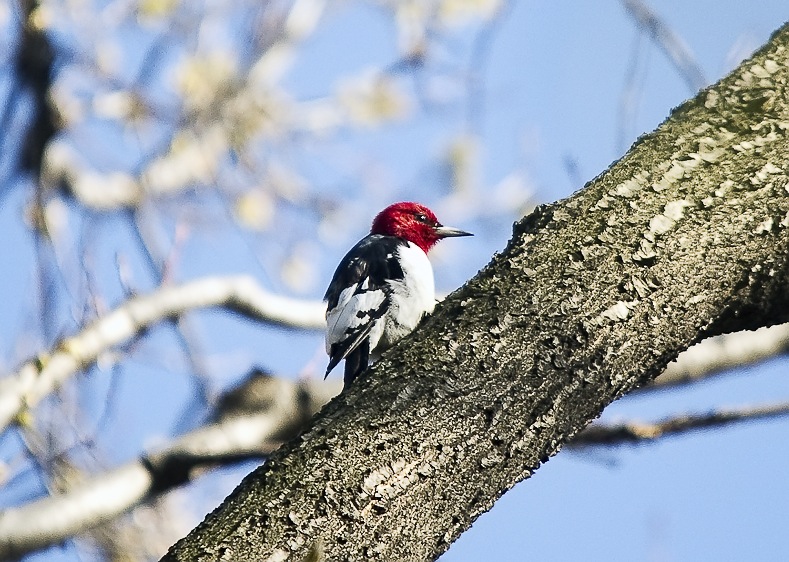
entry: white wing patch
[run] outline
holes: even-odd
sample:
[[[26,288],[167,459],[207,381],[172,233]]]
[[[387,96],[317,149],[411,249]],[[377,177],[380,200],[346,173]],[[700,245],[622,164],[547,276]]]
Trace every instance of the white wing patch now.
[[[327,312],[326,351],[331,354],[331,346],[342,341],[354,339],[358,340],[345,351],[344,356],[352,352],[367,335],[370,339],[371,347],[374,347],[380,337],[383,326],[380,320],[380,311],[384,303],[386,296],[383,290],[367,290],[368,280],[366,278],[360,283],[344,289],[339,296],[337,306]],[[381,324],[377,330],[375,324]]]

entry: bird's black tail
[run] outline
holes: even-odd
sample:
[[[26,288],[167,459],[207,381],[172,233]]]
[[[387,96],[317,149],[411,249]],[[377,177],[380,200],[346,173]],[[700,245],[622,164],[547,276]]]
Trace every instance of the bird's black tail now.
[[[358,347],[345,358],[344,375],[344,385],[343,390],[347,390],[357,377],[367,369],[369,361],[370,350],[369,339],[365,339]]]

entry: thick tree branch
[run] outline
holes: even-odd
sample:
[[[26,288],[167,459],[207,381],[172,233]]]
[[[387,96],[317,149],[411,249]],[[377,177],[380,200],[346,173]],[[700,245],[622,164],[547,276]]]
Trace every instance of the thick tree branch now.
[[[760,52],[719,83],[676,109],[657,131],[640,139],[626,156],[572,197],[539,209],[515,225],[513,240],[474,278],[440,304],[422,326],[382,358],[356,384],[325,407],[308,430],[276,451],[266,464],[248,476],[215,512],[168,553],[164,560],[301,560],[320,545],[326,560],[433,560],[507,489],[527,477],[618,397],[657,376],[681,351],[705,337],[789,321],[789,179],[787,175],[789,147],[789,25]]]
[[[296,382],[265,376],[256,378],[254,393],[266,401],[256,403],[254,411],[236,407],[229,408],[221,420],[184,435],[170,445],[97,477],[93,477],[66,493],[40,499],[19,507],[9,508],[0,512],[0,559],[4,560],[58,543],[74,535],[106,522],[150,498],[192,480],[196,474],[194,469],[219,464],[225,464],[251,458],[261,458],[276,449],[282,441],[292,438],[321,407],[340,391],[341,382],[308,381]]]
[[[251,374],[243,384],[223,396],[217,408],[217,421],[190,433],[153,453],[101,475],[92,476],[78,487],[66,493],[41,499],[0,512],[0,557],[19,556],[57,543],[102,524],[148,500],[192,480],[198,468],[224,465],[250,458],[261,458],[271,453],[284,441],[304,429],[312,416],[341,390],[340,379],[295,382],[257,371]],[[610,446],[642,443],[688,432],[789,415],[789,403],[714,411],[708,414],[672,416],[655,423],[629,421],[613,424],[593,423],[580,432],[568,445],[573,447]]]
[[[303,381],[298,382],[255,371],[243,383],[220,399],[215,416],[217,423],[195,430],[156,452],[102,475],[94,476],[68,493],[49,497],[0,512],[0,557],[17,556],[55,544],[103,523],[194,478],[196,468],[225,465],[249,458],[261,458],[269,454],[285,440],[305,428],[311,417],[341,390],[340,379]],[[573,447],[608,446],[640,443],[698,430],[789,415],[789,403],[775,405],[723,410],[701,415],[672,416],[655,423],[630,421],[614,424],[593,423],[573,438],[569,445]],[[786,339],[787,324],[752,332],[742,332],[708,339],[682,353],[654,383],[666,376],[671,378],[663,385],[682,384],[715,373],[712,368],[732,368],[732,361],[750,362],[775,352],[774,344]],[[674,366],[686,364],[682,357],[690,357],[685,372],[693,371],[693,378],[674,379]],[[720,348],[724,360],[718,360],[715,353]],[[746,352],[749,345],[757,346],[754,353]],[[31,528],[30,521],[39,522]]]
[[[291,299],[266,292],[250,276],[205,278],[180,285],[161,288],[150,294],[134,297],[77,334],[60,342],[53,352],[28,361],[15,373],[0,381],[0,429],[7,427],[27,408],[33,407],[68,378],[95,362],[99,355],[126,342],[153,324],[198,308],[223,307],[259,321],[289,328],[320,330],[325,326],[323,303]]]

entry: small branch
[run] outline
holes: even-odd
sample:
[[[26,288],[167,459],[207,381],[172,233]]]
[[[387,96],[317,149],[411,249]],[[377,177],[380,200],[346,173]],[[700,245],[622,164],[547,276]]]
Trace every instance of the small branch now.
[[[691,414],[672,417],[653,423],[645,422],[625,422],[617,424],[593,423],[577,435],[570,443],[571,447],[630,444],[652,442],[658,439],[688,432],[721,427],[732,424],[789,416],[789,402],[778,404],[745,408],[713,411],[707,414]]]
[[[469,63],[469,76],[467,80],[467,86],[466,119],[468,132],[482,136],[483,130],[485,99],[486,94],[484,77],[488,72],[491,50],[493,44],[503,25],[506,21],[512,9],[512,3],[506,0],[496,10],[489,21],[485,22],[480,31],[475,38],[472,46],[471,57]]]
[[[687,46],[646,3],[641,0],[623,0],[624,7],[642,29],[648,33],[651,38],[665,54],[684,80],[692,94],[696,93],[707,85],[703,72],[690,50]]]
[[[679,355],[651,385],[640,388],[636,392],[655,390],[697,382],[725,372],[731,369],[761,362],[789,351],[789,324],[782,324],[753,331],[743,331],[710,338],[698,343]]]
[[[324,310],[322,302],[291,299],[266,292],[250,276],[232,277],[209,277],[177,286],[161,288],[150,294],[132,298],[75,335],[60,342],[51,354],[43,354],[27,362],[14,374],[0,381],[0,430],[6,428],[27,408],[32,407],[71,376],[95,362],[100,354],[126,342],[153,324],[178,316],[189,310],[210,307],[223,307],[259,321],[284,327],[311,330],[322,330],[324,326]]]
[[[208,380],[209,376],[208,368],[202,352],[202,346],[192,323],[185,314],[172,322],[173,331],[179,343],[185,359],[192,373],[196,394],[196,399],[203,405],[207,404],[209,392]],[[161,257],[163,253],[155,242],[156,238],[149,224],[147,229],[140,208],[128,210],[126,214],[133,233],[151,272],[156,280],[157,284],[167,284],[167,272],[173,263]],[[195,404],[190,404],[190,409]]]
[[[624,82],[620,96],[617,112],[617,134],[616,147],[619,152],[626,152],[628,143],[635,137],[635,123],[639,102],[639,98],[643,92],[643,86],[647,65],[641,65],[642,39],[642,34],[638,33],[635,38],[629,61],[625,70]]]
[[[292,438],[314,414],[340,390],[340,382],[308,381],[296,382],[264,375],[255,377],[253,393],[266,405],[253,413],[232,409],[217,423],[205,426],[181,437],[168,446],[85,482],[64,494],[49,496],[19,507],[11,508],[0,512],[0,559],[17,557],[62,541],[69,537],[109,521],[155,495],[192,481],[196,476],[197,468],[229,463],[251,458],[261,458],[271,453],[283,441]]]

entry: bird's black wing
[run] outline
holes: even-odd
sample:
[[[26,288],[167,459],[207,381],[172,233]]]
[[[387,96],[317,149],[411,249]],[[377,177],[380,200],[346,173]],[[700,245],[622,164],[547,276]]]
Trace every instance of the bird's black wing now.
[[[397,249],[406,243],[402,238],[380,235],[369,235],[357,243],[340,262],[324,297],[327,302],[327,323],[326,346],[330,359],[326,374],[358,348],[368,337],[375,324],[386,312],[391,291],[391,281],[403,280],[404,274],[397,257]],[[367,368],[367,360],[361,361],[356,357],[359,370]],[[368,354],[370,345],[365,345]]]

